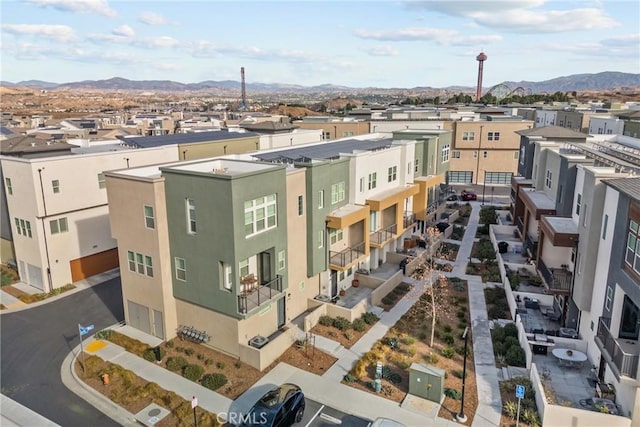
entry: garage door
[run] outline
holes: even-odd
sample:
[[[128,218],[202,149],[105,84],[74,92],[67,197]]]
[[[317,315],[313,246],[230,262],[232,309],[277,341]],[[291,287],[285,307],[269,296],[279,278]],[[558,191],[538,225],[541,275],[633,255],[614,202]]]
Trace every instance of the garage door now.
[[[70,261],[72,281],[75,282],[86,278],[112,269],[117,268],[119,264],[118,259],[118,252],[116,247],[114,249],[91,255]]]
[[[135,303],[129,300],[127,305],[128,309],[128,316],[127,323],[131,326],[135,328],[148,334],[151,334],[150,326],[149,311],[148,307]]]

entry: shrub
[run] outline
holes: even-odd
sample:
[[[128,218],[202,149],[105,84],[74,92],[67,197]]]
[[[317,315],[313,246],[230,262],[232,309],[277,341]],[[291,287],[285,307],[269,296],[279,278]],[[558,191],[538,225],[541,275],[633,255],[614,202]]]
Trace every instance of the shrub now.
[[[224,362],[217,362],[216,365],[217,368],[220,369],[224,369],[226,366]]]
[[[201,383],[203,386],[212,390],[216,390],[227,383],[227,378],[224,374],[218,373],[214,373],[212,374],[207,374],[202,378]]]
[[[506,336],[503,342],[505,347],[507,349],[515,345],[515,346],[519,346],[519,342],[518,339],[512,336]]]
[[[493,345],[494,355],[505,354],[505,350],[506,350],[504,343],[499,341],[497,341],[493,343]]]
[[[503,342],[506,336],[505,332],[503,327],[495,327],[493,330],[492,334],[493,342]]]
[[[345,374],[343,378],[344,382],[348,383],[352,383],[356,381],[356,379],[353,375],[349,374]]]
[[[451,388],[445,388],[444,393],[447,397],[457,400],[459,400],[462,398],[462,394],[460,390],[455,389]]]
[[[536,427],[540,425],[540,421],[537,413],[531,409],[526,408],[522,412],[522,420],[530,426],[535,427]]]
[[[108,329],[106,329],[97,332],[94,337],[97,339],[104,340],[108,340],[110,339],[112,334],[112,330]]]
[[[199,353],[198,355],[197,353],[197,359],[201,361],[205,359],[205,356],[203,354]]]
[[[407,355],[410,357],[414,357],[417,353],[417,349],[415,345],[410,345],[406,350]]]
[[[319,320],[319,324],[323,325],[324,326],[333,326],[334,322],[334,319],[330,316],[326,315],[322,315]]]
[[[186,348],[184,351],[185,354],[189,356],[193,356],[191,355],[195,354],[195,350],[192,348]]]
[[[343,317],[339,316],[339,317],[335,318],[333,324],[333,326],[343,332],[351,328],[351,322],[347,319]]]
[[[451,325],[447,324],[446,324],[442,327],[442,331],[446,333],[450,333],[452,332],[452,328]]]
[[[143,354],[143,358],[148,361],[156,361],[156,356],[153,348],[148,348]],[[166,354],[166,351],[161,347],[159,347],[160,356],[160,360],[164,358]]]
[[[204,372],[204,368],[203,368],[199,365],[191,364],[186,366],[185,366],[183,370],[183,377],[184,377],[192,381],[198,381],[203,374]]]
[[[388,295],[384,297],[383,297],[381,301],[384,305],[392,305],[395,303],[396,299],[393,297],[389,295]]]
[[[365,323],[370,325],[376,323],[379,319],[379,318],[375,313],[371,312],[366,312],[361,316],[362,320],[364,320]]]
[[[443,356],[449,359],[453,358],[455,354],[455,350],[453,348],[449,347],[446,347],[441,350],[442,357]]]
[[[171,340],[166,342],[166,346],[169,348],[173,348],[175,345],[174,341]]]
[[[434,353],[430,353],[430,354],[424,356],[425,363],[434,364],[438,363],[439,357],[438,355]]]
[[[205,365],[208,366],[213,365],[214,361],[211,359],[206,359],[205,361]]]
[[[359,359],[354,365],[349,373],[357,379],[361,378],[365,376],[368,365],[368,362],[364,359]]]
[[[524,350],[518,346],[513,346],[508,349],[505,355],[506,361],[509,365],[514,366],[518,366],[523,367],[526,363],[526,358]]]
[[[415,338],[414,338],[410,336],[406,336],[408,337],[404,337],[401,341],[406,345],[413,345],[415,342]]]
[[[460,319],[466,318],[466,312],[462,310],[458,310],[456,314],[459,320]]]
[[[507,323],[504,327],[504,331],[506,336],[509,336],[517,338],[518,334],[518,331],[516,326],[515,323]]]
[[[506,416],[510,418],[515,419],[517,415],[517,404],[513,401],[506,401],[503,406],[503,412]]]
[[[461,346],[456,346],[455,349],[456,353],[458,353],[460,355],[464,355],[464,345],[459,345]]]
[[[396,373],[391,373],[388,378],[388,381],[394,384],[398,384],[402,382],[402,378],[400,374]]]
[[[173,357],[169,357],[166,362],[166,368],[174,372],[182,370],[184,367],[188,365],[188,363],[186,359],[181,356],[177,356]]]
[[[363,332],[366,328],[366,323],[362,318],[358,318],[353,321],[352,326],[353,329],[358,332]]]
[[[349,331],[345,331],[347,332],[344,332],[344,337],[349,341],[351,341],[354,337],[354,336],[353,332]]]
[[[396,366],[401,369],[404,370],[408,369],[411,365],[411,363],[409,359],[405,357],[398,357],[395,361]]]
[[[443,334],[441,338],[443,342],[449,346],[451,346],[454,344],[455,340],[455,338],[450,334]]]
[[[458,329],[462,330],[463,331],[467,326],[466,319],[461,319],[461,322],[457,324]]]

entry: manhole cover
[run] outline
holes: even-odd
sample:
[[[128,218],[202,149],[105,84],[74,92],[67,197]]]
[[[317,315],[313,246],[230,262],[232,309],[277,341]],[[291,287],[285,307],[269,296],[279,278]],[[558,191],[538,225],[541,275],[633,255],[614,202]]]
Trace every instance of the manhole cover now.
[[[161,410],[157,408],[153,408],[155,409],[151,409],[148,413],[148,416],[152,417],[156,417],[156,416],[160,415],[161,411]]]

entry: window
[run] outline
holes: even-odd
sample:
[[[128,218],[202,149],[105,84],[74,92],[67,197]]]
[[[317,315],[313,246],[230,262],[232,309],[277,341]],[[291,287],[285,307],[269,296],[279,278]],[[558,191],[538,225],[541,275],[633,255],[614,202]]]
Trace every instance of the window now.
[[[588,214],[587,204],[586,203],[584,204],[585,208],[583,211],[583,227],[585,227],[587,226],[587,222]]]
[[[175,257],[175,269],[176,279],[182,281],[186,281],[186,262],[183,258]]]
[[[452,158],[458,158],[459,160],[461,152],[459,151],[453,151],[452,154]]]
[[[298,216],[302,216],[304,212],[303,195],[299,195],[298,198]]]
[[[232,290],[233,282],[233,275],[231,265],[220,261],[219,264],[220,270],[222,273],[222,285],[224,289],[228,291]]]
[[[250,260],[246,259],[239,262],[239,274],[240,278],[244,278],[250,274],[249,261]]]
[[[580,193],[577,194],[576,205],[576,215],[580,215],[581,201],[582,198]]]
[[[620,322],[619,338],[634,340],[638,339],[640,328],[640,310],[636,304],[626,295],[624,297]]]
[[[105,178],[104,173],[99,173],[98,176],[98,184],[100,189],[102,189],[106,188],[106,182]]]
[[[488,132],[488,140],[491,141],[498,141],[500,138],[500,132]]]
[[[639,233],[639,225],[635,221],[631,220],[628,229],[627,246],[625,260],[625,262],[637,272],[640,273],[640,239],[638,239]]]
[[[319,230],[318,233],[318,248],[322,248],[324,247],[325,231],[323,230]]]
[[[567,123],[567,127],[570,128],[572,127],[572,121],[568,120]]]
[[[278,266],[279,270],[283,270],[284,269],[286,265],[286,261],[285,252],[284,250],[278,252]]]
[[[463,132],[462,140],[465,141],[471,141],[475,140],[475,132]]]
[[[324,190],[319,190],[318,195],[318,209],[322,209],[324,206]]]
[[[342,240],[343,240],[343,230],[341,229],[329,229],[331,230],[329,233],[330,244],[334,244]]]
[[[377,225],[378,211],[370,211],[370,232],[378,231],[377,230]]]
[[[59,193],[60,191],[60,185],[59,180],[52,180],[52,185],[53,193]]]
[[[13,194],[12,187],[12,183],[10,178],[5,178],[5,183],[8,196]]]
[[[412,162],[409,162],[407,165],[407,174],[410,174],[413,169],[412,168]]]
[[[552,171],[548,170],[546,170],[545,181],[545,187],[550,189],[552,185]]]
[[[473,152],[473,157],[475,160],[478,156],[478,152],[477,150]]]
[[[518,158],[519,160],[519,153],[518,151],[514,151],[513,156],[513,158],[517,160]]]
[[[327,140],[331,139],[331,133],[329,132],[323,132],[323,140]]]
[[[602,239],[605,240],[606,238],[607,229],[608,223],[608,215],[605,214],[604,216],[602,230],[603,228],[602,235]]]
[[[397,166],[393,166],[388,168],[388,182],[391,182],[396,181],[397,177]]]
[[[361,194],[363,191],[364,193],[364,177],[361,177],[359,180],[359,186]]]
[[[331,204],[335,204],[345,200],[345,183],[343,180],[342,182],[335,184],[332,185],[331,190]]]
[[[520,149],[519,160],[521,165],[524,165],[525,157],[525,148],[523,145]]]
[[[350,137],[354,135],[354,132],[350,131],[345,131],[343,132],[342,133],[342,137]]]
[[[31,238],[32,236],[30,221],[22,220],[24,219],[14,218],[17,231],[19,235],[23,235],[23,236]]]
[[[419,160],[417,157],[415,160],[415,165],[414,172],[417,173],[419,172]]]
[[[186,198],[187,224],[187,232],[190,234],[196,234],[196,214],[195,201],[192,199]]]
[[[376,188],[377,184],[377,174],[375,171],[374,173],[370,173],[368,176],[368,189],[371,190]]]
[[[483,158],[487,158],[488,157],[488,153],[487,151],[483,151]]]
[[[153,265],[151,257],[143,254],[131,251],[128,251],[127,253],[128,265],[129,271],[150,277],[153,277]]]
[[[511,182],[512,172],[490,172],[486,171],[485,174],[485,184],[508,184]]]
[[[67,219],[66,217],[50,221],[50,225],[51,235],[61,233],[68,232],[68,226]]]
[[[450,146],[449,144],[445,144],[444,146],[443,144],[441,155],[441,162],[444,163],[449,161],[450,153]]]
[[[152,206],[145,205],[144,207],[145,227],[151,229],[155,229],[155,225],[154,210]],[[195,223],[194,225],[194,230],[195,228]]]
[[[275,193],[270,195],[261,197],[244,203],[245,223],[245,228],[246,238],[254,235],[277,227],[276,217],[277,205]]]

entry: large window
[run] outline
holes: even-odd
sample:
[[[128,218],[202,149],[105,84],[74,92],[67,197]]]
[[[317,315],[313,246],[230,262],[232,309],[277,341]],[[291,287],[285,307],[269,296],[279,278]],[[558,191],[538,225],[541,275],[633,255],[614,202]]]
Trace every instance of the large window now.
[[[179,258],[180,257],[175,257],[175,271],[176,279],[182,281],[186,281],[186,273],[187,275],[186,263],[185,259]]]
[[[441,162],[444,163],[449,161],[450,153],[450,146],[449,144],[445,144],[444,146],[443,144],[441,155]]]
[[[230,291],[232,290],[233,282],[233,274],[231,265],[221,261],[219,263],[219,267],[222,273],[222,281],[223,289]]]
[[[343,230],[341,229],[330,229],[329,235],[330,243],[332,245],[342,240],[343,240]]]
[[[576,215],[579,215],[580,213],[581,205],[582,201],[582,197],[580,193],[577,194],[576,203],[576,212],[575,210]]]
[[[345,198],[345,182],[343,181],[336,184],[333,184],[331,188],[331,203],[334,204],[338,203],[344,200]]]
[[[5,178],[5,183],[8,196],[13,194],[12,187],[12,183],[10,178]]]
[[[511,180],[512,174],[511,172],[490,172],[486,171],[485,174],[485,184],[510,184]]]
[[[283,270],[285,268],[286,264],[286,254],[284,250],[278,252],[278,268],[279,270]]]
[[[500,138],[500,132],[488,132],[488,141],[498,141]]]
[[[145,227],[151,229],[155,229],[155,223],[154,210],[152,206],[145,205],[144,207]],[[195,229],[195,224],[194,227]]]
[[[462,139],[464,141],[471,141],[475,140],[475,132],[463,132]]]
[[[151,257],[143,254],[131,251],[127,252],[128,263],[128,267],[130,271],[143,275],[145,275],[149,277],[153,277],[153,265]]]
[[[640,311],[637,305],[625,294],[624,298],[620,323],[619,338],[634,340],[637,340],[639,336],[640,326]]]
[[[243,278],[249,275],[250,273],[249,261],[250,260],[246,259],[239,262],[239,272],[240,278]]]
[[[393,166],[388,168],[388,182],[391,182],[396,181],[397,177],[397,166]]]
[[[187,232],[191,234],[196,234],[196,213],[195,200],[187,198],[186,201],[187,223]]]
[[[67,219],[68,218],[65,217],[50,221],[50,228],[51,234],[56,234],[61,233],[68,232],[68,226]]]
[[[30,221],[24,220],[25,219],[14,218],[17,231],[18,234],[27,237],[31,238],[32,236]]]
[[[275,193],[270,195],[261,197],[244,203],[245,225],[245,231],[246,237],[249,237],[271,229],[276,228],[277,224],[276,217],[277,205]]]
[[[452,154],[452,158],[456,158],[459,159],[461,155],[461,152],[459,151],[453,151]]]
[[[627,245],[625,260],[626,264],[632,268],[635,272],[640,273],[640,239],[638,238],[639,234],[639,224],[631,219],[628,230]]]
[[[368,189],[371,190],[376,188],[377,184],[377,174],[375,171],[374,173],[370,173],[368,176]]]
[[[521,165],[524,165],[525,157],[525,148],[523,145],[520,149],[519,160]]]

